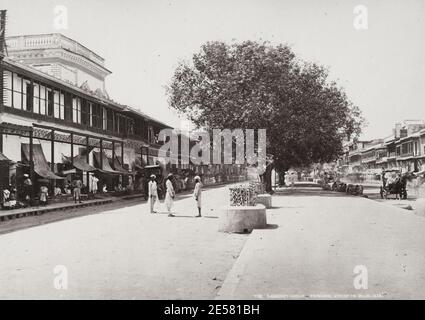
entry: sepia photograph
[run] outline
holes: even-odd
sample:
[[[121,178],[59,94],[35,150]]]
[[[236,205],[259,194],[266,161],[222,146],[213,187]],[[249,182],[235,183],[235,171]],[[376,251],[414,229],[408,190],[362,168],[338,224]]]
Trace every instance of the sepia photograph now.
[[[215,1],[197,0],[2,0],[0,6],[0,300],[152,300],[165,302],[156,312],[161,320],[224,316],[266,319],[266,306],[261,302],[299,300],[425,300],[425,1],[421,0],[249,0]]]

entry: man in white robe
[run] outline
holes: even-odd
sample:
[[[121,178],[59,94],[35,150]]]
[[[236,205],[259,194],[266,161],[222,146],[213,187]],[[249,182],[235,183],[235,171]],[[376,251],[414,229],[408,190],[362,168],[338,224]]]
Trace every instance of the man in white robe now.
[[[171,174],[169,174],[166,181],[166,189],[165,204],[167,208],[169,218],[170,217],[174,217],[175,216],[171,213],[171,209],[173,205],[175,194],[174,188],[172,183],[173,175]]]
[[[202,187],[201,178],[198,176],[197,175],[194,179],[196,184],[195,183],[194,193],[194,197],[197,203],[198,212],[198,216],[196,217],[201,217],[201,205]]]
[[[150,180],[148,184],[148,192],[150,204],[150,213],[156,213],[155,209],[155,205],[158,199],[157,183],[155,182],[156,177],[155,175],[151,175],[150,178]]]

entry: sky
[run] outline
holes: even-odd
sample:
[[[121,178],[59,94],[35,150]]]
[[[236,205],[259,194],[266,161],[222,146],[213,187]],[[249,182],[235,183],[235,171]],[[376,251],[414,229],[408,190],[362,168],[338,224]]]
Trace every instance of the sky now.
[[[343,0],[243,0],[209,0],[113,0],[1,0],[0,7],[8,10],[7,35],[47,33],[59,32],[79,42],[105,58],[105,66],[114,73],[107,77],[106,86],[108,93],[115,101],[132,106],[175,127],[179,127],[184,119],[168,107],[165,86],[170,83],[174,71],[179,61],[189,61],[204,42],[218,40],[227,42],[249,40],[269,41],[273,44],[289,44],[300,58],[327,66],[330,71],[330,78],[343,87],[351,101],[360,107],[368,124],[362,135],[363,139],[381,138],[389,135],[395,123],[407,119],[425,119],[425,0]],[[54,27],[55,13],[54,8],[59,5],[66,6],[68,19],[67,29],[58,29]],[[367,29],[356,29],[353,22],[360,14],[353,9],[362,4],[367,10]]]

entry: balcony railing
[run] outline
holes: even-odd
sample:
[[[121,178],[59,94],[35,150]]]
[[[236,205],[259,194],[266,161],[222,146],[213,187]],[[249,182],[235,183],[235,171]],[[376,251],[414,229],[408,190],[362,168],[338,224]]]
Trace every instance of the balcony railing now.
[[[104,59],[100,56],[95,53],[82,45],[76,41],[66,37],[60,34],[43,34],[41,35],[29,35],[10,37],[6,38],[6,42],[10,52],[17,50],[45,49],[58,48],[63,48],[75,53],[79,54],[104,67]]]

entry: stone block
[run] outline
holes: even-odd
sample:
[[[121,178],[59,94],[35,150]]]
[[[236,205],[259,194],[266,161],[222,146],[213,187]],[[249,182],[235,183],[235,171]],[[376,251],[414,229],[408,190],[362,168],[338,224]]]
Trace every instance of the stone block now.
[[[245,233],[250,232],[254,229],[259,229],[267,227],[266,210],[265,206],[261,204],[258,204],[254,206],[229,206],[221,208],[220,212],[219,221],[219,231],[224,232],[241,233]]]
[[[272,196],[269,194],[261,194],[257,195],[256,203],[258,204],[262,204],[267,208],[271,208],[272,206]]]

